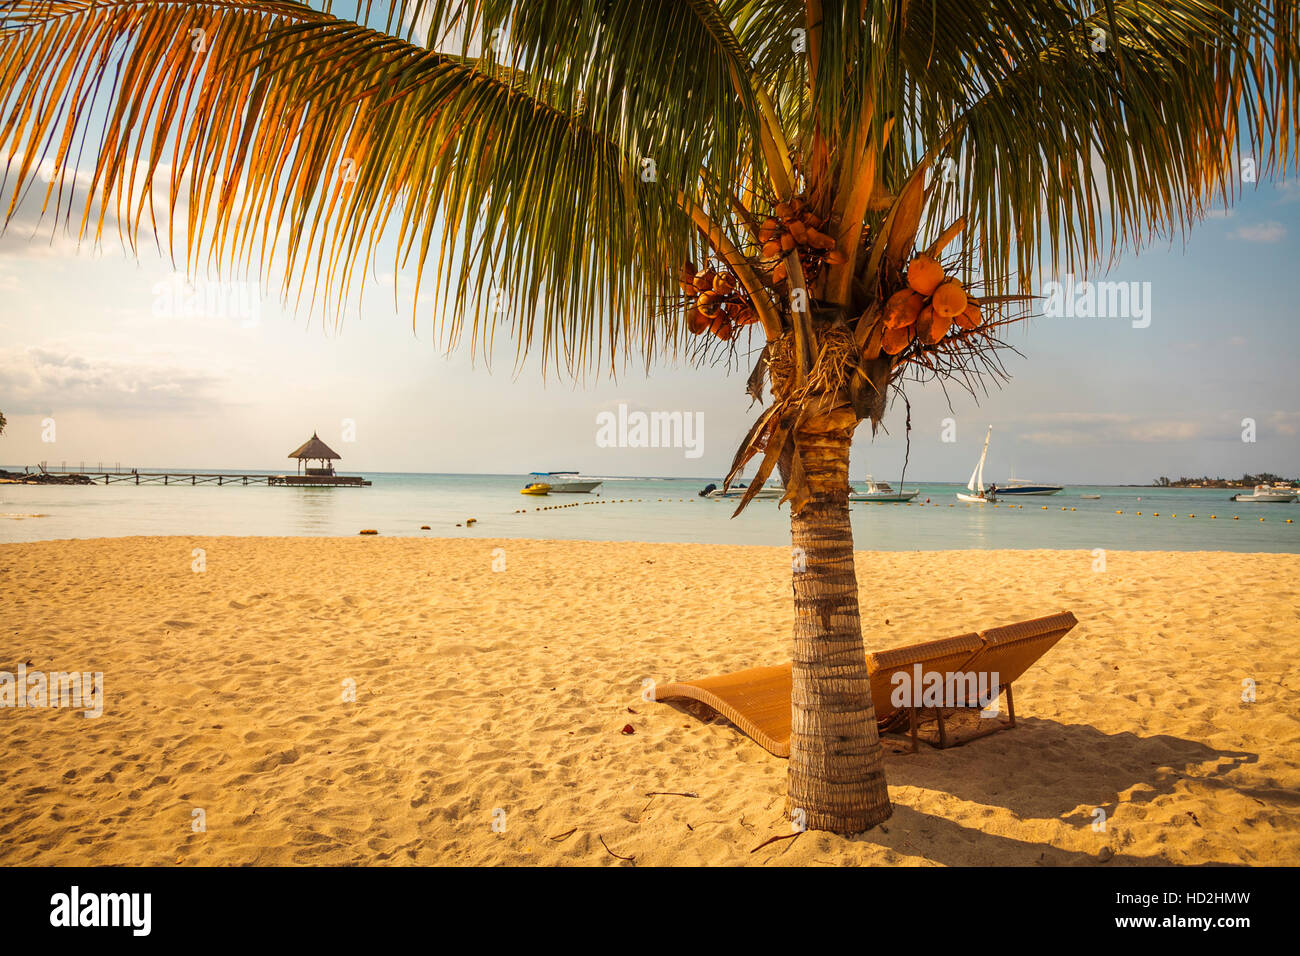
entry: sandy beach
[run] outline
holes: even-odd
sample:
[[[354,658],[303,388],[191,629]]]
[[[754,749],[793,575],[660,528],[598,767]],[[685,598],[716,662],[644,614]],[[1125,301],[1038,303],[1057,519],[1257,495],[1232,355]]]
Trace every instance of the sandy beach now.
[[[103,672],[103,716],[50,708],[0,709],[0,864],[629,864],[887,865],[1300,864],[1300,663],[1300,556],[1111,551],[1100,573],[1089,551],[858,553],[866,646],[875,650],[1070,609],[1081,623],[1016,684],[1017,728],[953,749],[886,758],[895,816],[883,827],[852,839],[814,832],[752,850],[790,827],[782,815],[786,767],[722,720],[703,723],[678,706],[641,700],[643,681],[684,679],[789,659],[789,551],[760,547],[507,540],[144,537],[0,545],[0,670]],[[1255,681],[1256,702],[1242,702],[1243,680]]]

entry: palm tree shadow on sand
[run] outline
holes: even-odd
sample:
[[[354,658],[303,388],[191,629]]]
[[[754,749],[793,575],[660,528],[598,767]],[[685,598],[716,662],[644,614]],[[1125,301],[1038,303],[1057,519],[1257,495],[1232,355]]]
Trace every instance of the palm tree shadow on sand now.
[[[895,755],[888,765],[892,786],[912,786],[945,792],[974,802],[1002,806],[1022,817],[1059,818],[1081,806],[1113,809],[1118,794],[1140,784],[1148,787],[1141,798],[1148,801],[1172,792],[1179,780],[1220,778],[1259,759],[1256,753],[1220,750],[1199,741],[1167,735],[1142,736],[1128,731],[1109,736],[1091,725],[1020,716],[1016,728],[942,751],[922,745],[919,754]],[[990,764],[1006,765],[1005,772],[991,773]]]
[[[926,813],[904,804],[894,803],[894,814],[885,825],[847,839],[890,849],[900,854],[919,856],[932,863],[950,866],[1092,866],[1104,862],[1094,853],[1063,849],[1047,843],[1020,839],[966,826],[942,816]],[[1141,866],[1174,865],[1173,861],[1157,856],[1139,856],[1120,850],[1107,865]],[[1099,837],[1098,847],[1106,845],[1105,837]],[[1192,865],[1224,865],[1204,863]]]

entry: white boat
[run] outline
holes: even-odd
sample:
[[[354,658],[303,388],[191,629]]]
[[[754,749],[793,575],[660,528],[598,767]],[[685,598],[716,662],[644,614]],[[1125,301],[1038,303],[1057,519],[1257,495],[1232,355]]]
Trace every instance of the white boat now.
[[[594,480],[580,479],[577,471],[557,471],[555,472],[533,472],[530,476],[536,483],[548,485],[550,493],[589,493],[601,486],[602,480]]]
[[[852,502],[906,502],[919,495],[919,490],[911,490],[901,489],[897,492],[885,481],[878,482],[874,481],[871,475],[865,476],[866,492],[859,492],[851,489],[848,500]]]
[[[1100,500],[1101,496],[1100,494],[1081,494],[1080,497],[1083,500]]]
[[[1280,488],[1266,484],[1254,486],[1253,493],[1249,495],[1239,493],[1232,496],[1229,500],[1237,502],[1280,503],[1289,503],[1297,500],[1298,495],[1295,490]]]
[[[981,455],[975,468],[967,484],[967,488],[970,494],[956,493],[957,500],[969,503],[983,504],[997,501],[996,495],[991,492],[986,492],[982,480],[982,476],[988,449],[992,428],[989,426]]]
[[[698,494],[702,497],[718,500],[725,499],[738,499],[744,496],[748,486],[745,482],[736,482],[727,491],[721,487],[710,484]],[[768,499],[781,499],[785,493],[785,489],[776,483],[769,481],[754,496],[753,500]]]

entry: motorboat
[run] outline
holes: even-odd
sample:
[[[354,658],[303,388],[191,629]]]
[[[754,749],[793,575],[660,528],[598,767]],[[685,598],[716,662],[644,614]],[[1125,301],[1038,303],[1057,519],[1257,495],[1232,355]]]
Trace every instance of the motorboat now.
[[[727,489],[711,484],[707,486],[698,494],[702,497],[718,500],[725,499],[738,499],[744,496],[748,487],[747,483],[737,482]],[[768,482],[753,496],[754,500],[778,500],[784,496],[786,490],[778,484]]]
[[[998,497],[1021,495],[1039,495],[1043,496],[1057,494],[1063,490],[1062,486],[1035,483],[1014,478],[1010,478],[1007,487],[997,487],[997,493]]]
[[[533,482],[525,486],[520,492],[522,495],[543,496],[549,495],[552,489],[550,485],[538,482]]]
[[[881,503],[910,501],[919,494],[919,489],[910,491],[903,489],[895,491],[889,483],[884,481],[876,482],[871,475],[865,476],[866,492],[851,490],[847,500],[854,502],[874,502]]]
[[[975,468],[966,486],[969,494],[956,493],[957,499],[963,502],[977,504],[993,503],[998,500],[994,491],[985,489],[982,478],[985,463],[991,436],[992,427],[989,426],[981,455]]]
[[[1255,485],[1253,491],[1250,495],[1239,493],[1231,496],[1230,501],[1239,502],[1278,503],[1289,503],[1297,500],[1298,494],[1294,489],[1290,489],[1275,487],[1269,484]]]
[[[603,482],[599,480],[580,479],[577,471],[555,471],[551,472],[534,472],[529,475],[535,482],[548,485],[550,493],[589,493],[600,487]]]
[[[1100,500],[1102,495],[1098,494],[1081,494],[1079,499],[1086,500]]]

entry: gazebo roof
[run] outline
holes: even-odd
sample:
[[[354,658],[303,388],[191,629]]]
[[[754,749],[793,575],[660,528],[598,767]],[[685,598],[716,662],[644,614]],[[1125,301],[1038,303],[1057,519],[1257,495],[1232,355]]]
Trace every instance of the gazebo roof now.
[[[301,446],[286,457],[311,460],[342,459],[340,455],[331,449],[313,433],[312,437]]]

